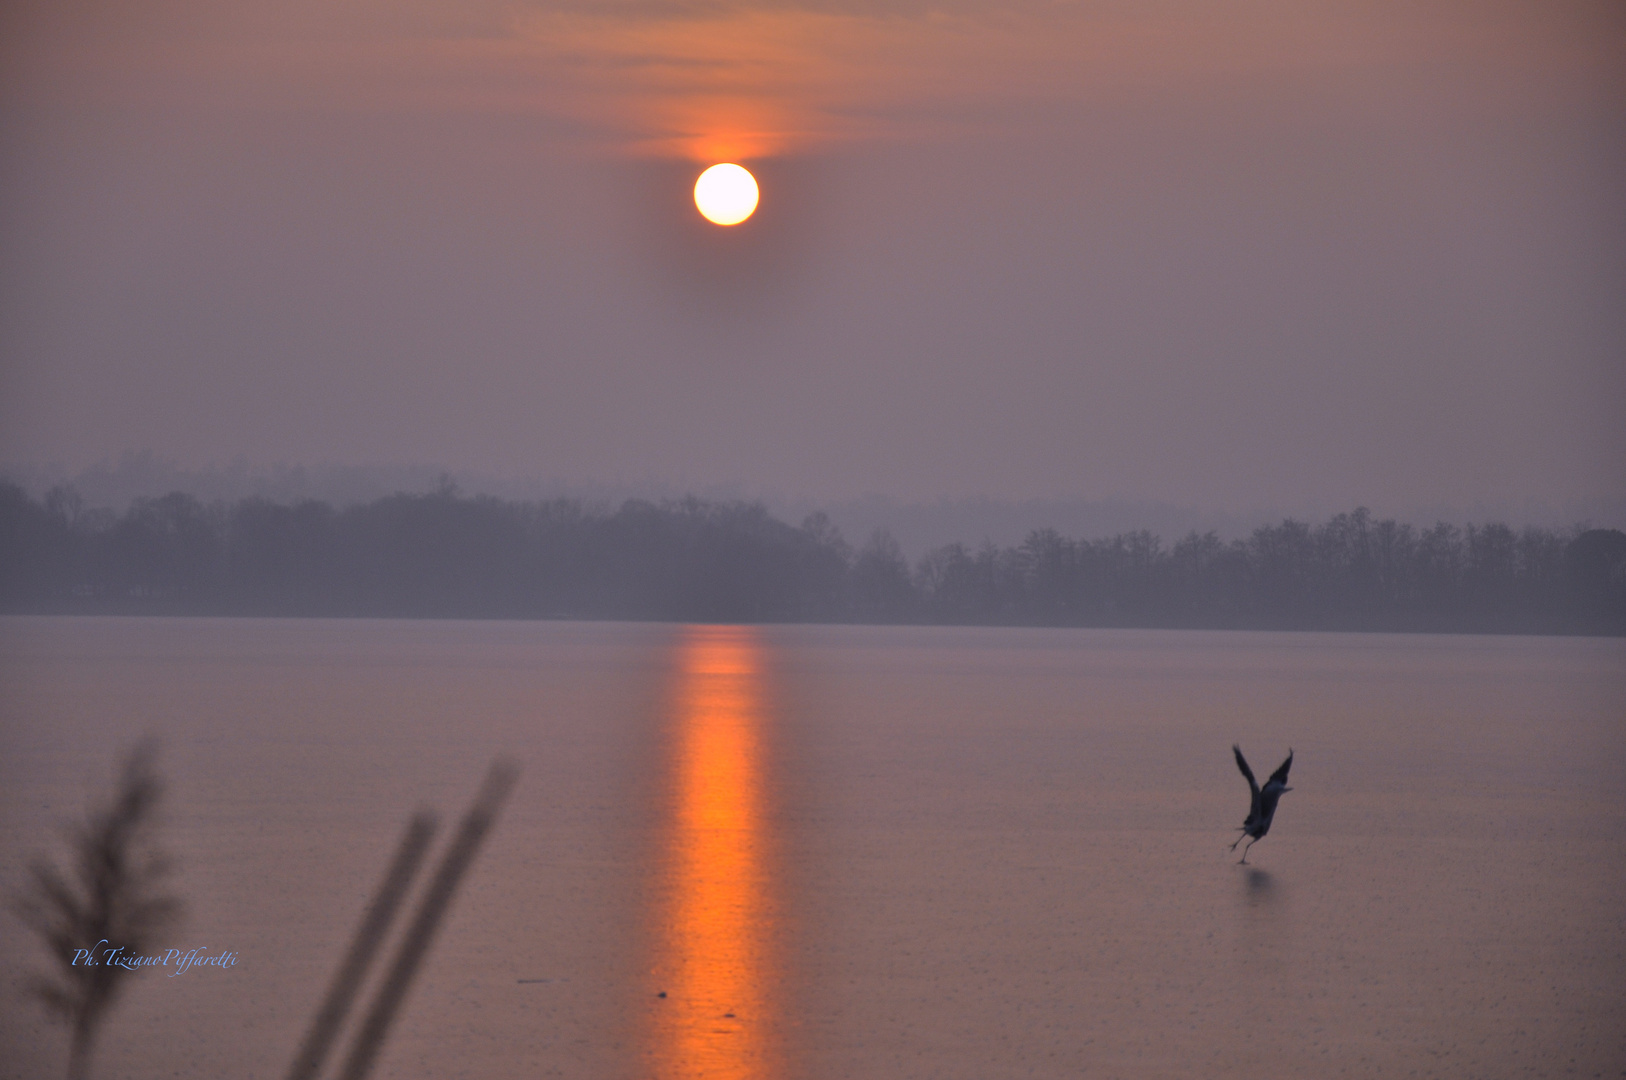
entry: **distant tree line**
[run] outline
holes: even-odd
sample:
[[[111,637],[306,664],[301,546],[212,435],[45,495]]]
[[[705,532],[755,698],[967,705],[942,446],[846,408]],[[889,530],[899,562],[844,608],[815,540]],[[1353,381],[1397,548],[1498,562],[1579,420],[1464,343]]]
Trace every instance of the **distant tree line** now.
[[[0,611],[21,612],[819,622],[1626,634],[1626,533],[1605,529],[1514,529],[1498,524],[1417,528],[1355,510],[1314,526],[1289,519],[1230,542],[1194,531],[1170,546],[1145,531],[1086,541],[1041,528],[1015,547],[953,543],[929,551],[912,566],[885,531],[853,550],[822,513],[794,526],[775,519],[760,504],[689,499],[597,509],[569,499],[530,503],[460,495],[450,483],[427,495],[400,494],[340,509],[315,500],[283,505],[260,499],[207,505],[182,492],[134,502],[125,513],[85,509],[72,490],[58,487],[36,501],[15,485],[0,483]]]

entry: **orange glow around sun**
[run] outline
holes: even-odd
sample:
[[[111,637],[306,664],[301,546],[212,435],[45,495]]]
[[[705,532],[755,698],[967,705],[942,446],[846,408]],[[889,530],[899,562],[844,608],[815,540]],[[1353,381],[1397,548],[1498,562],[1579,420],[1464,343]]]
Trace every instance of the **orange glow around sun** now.
[[[663,903],[655,919],[653,972],[667,996],[655,1002],[649,1050],[653,1074],[667,1080],[706,1077],[715,1080],[748,1080],[780,1076],[776,985],[780,981],[766,810],[761,649],[753,629],[734,627],[696,627],[685,630],[676,673],[670,815],[665,825],[668,857]]]

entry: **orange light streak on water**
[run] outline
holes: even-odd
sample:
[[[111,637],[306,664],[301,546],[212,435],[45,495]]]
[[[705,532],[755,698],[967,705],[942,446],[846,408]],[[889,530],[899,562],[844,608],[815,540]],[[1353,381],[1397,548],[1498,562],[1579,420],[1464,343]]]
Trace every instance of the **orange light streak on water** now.
[[[765,793],[763,725],[766,717],[760,645],[753,629],[736,627],[696,627],[685,630],[676,667],[665,890],[656,916],[654,974],[668,996],[656,1001],[650,1051],[654,1076],[661,1080],[707,1077],[711,1080],[756,1080],[780,1075],[774,988],[779,981]]]

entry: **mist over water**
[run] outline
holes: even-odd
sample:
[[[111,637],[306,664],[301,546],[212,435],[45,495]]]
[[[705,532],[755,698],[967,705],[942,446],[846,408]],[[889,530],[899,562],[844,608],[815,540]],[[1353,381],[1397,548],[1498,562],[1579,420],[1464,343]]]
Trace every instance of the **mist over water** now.
[[[656,624],[6,618],[0,621],[0,887],[15,888],[31,851],[50,849],[140,735],[158,733],[170,795],[164,829],[189,915],[174,944],[237,951],[237,968],[137,977],[101,1037],[99,1075],[280,1076],[410,813],[424,802],[451,812],[466,802],[495,753],[518,756],[524,779],[471,873],[384,1050],[379,1076],[926,1076],[1593,1075],[1626,1060],[1626,930],[1618,915],[1626,806],[1626,645],[1617,640],[968,628],[706,627]],[[58,1073],[67,1041],[15,988],[39,958],[6,912],[0,1076]],[[1293,787],[1244,867],[1226,849],[1247,810],[1247,788],[1229,757],[1235,740],[1262,775],[1294,748]]]

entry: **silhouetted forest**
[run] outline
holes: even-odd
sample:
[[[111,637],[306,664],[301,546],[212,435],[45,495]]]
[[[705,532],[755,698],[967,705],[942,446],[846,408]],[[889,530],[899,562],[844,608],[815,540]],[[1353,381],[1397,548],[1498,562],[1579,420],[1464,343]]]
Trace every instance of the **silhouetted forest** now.
[[[1415,527],[1354,510],[1316,526],[1287,519],[1232,542],[1193,532],[1171,545],[1146,531],[1087,541],[1037,529],[1018,547],[947,545],[933,549],[911,566],[892,537],[879,531],[854,551],[821,513],[793,527],[754,503],[630,500],[613,510],[566,499],[535,503],[462,496],[449,484],[428,495],[401,494],[339,509],[313,500],[287,506],[259,499],[206,505],[182,492],[134,502],[125,513],[84,509],[72,489],[58,488],[36,501],[15,485],[0,484],[0,609],[10,612],[601,619],[769,622],[797,621],[1019,625],[1626,634],[1626,533],[1609,529],[1515,530],[1503,524]]]

